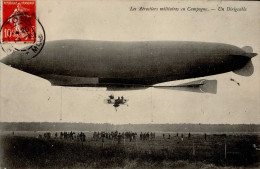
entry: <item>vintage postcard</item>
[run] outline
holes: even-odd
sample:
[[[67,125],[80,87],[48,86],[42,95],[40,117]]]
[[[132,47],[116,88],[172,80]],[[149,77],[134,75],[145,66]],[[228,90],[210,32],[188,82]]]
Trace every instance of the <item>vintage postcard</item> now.
[[[0,40],[0,169],[26,168],[128,168],[189,168],[213,168],[224,169],[247,168],[256,169],[260,167],[260,17],[260,3],[256,1],[225,1],[115,0],[110,1],[100,0],[0,0],[0,19],[1,23]]]

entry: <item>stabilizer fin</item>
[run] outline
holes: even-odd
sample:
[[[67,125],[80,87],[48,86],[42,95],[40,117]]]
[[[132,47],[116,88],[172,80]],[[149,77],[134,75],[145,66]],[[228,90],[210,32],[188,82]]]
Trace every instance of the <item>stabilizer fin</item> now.
[[[253,53],[253,48],[250,46],[245,46],[241,48],[242,50],[246,52],[243,56],[248,56],[246,57],[252,58],[257,55],[257,53]]]
[[[258,54],[256,53],[247,53],[243,55],[246,56],[251,59],[252,58],[256,56]]]
[[[253,48],[250,46],[245,46],[241,48],[243,50],[247,53],[252,53],[253,52]]]
[[[212,80],[200,79],[202,80],[198,80],[173,86],[152,86],[155,88],[165,89],[174,90],[178,90],[194,92],[203,93],[207,93],[216,94],[217,92],[217,80]]]
[[[234,73],[238,75],[245,76],[251,76],[252,75],[254,71],[254,67],[251,60],[249,60],[247,64],[243,67],[240,69],[233,70]]]

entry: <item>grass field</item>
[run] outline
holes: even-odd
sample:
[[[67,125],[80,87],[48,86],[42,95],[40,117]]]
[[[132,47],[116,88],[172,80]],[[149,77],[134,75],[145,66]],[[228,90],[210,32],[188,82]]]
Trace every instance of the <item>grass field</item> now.
[[[183,142],[180,137],[172,136],[171,139],[164,139],[161,135],[157,135],[154,140],[140,140],[139,138],[131,142],[128,139],[122,140],[120,144],[115,140],[105,139],[103,143],[101,139],[96,141],[91,138],[88,134],[85,142],[55,138],[48,139],[22,136],[1,136],[1,146],[0,150],[1,160],[1,168],[90,168],[193,168],[237,168],[241,167],[252,168],[256,168],[260,167],[260,151],[256,151],[252,144],[260,145],[259,135],[208,135],[205,142],[204,135],[196,134],[189,139],[185,136]]]

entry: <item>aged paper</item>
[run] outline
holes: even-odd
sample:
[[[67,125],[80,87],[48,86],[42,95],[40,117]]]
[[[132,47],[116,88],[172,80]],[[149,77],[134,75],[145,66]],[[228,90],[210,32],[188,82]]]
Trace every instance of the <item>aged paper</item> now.
[[[149,162],[145,163],[140,163],[129,154],[123,156],[111,155],[112,159],[121,158],[128,162],[120,163],[116,160],[115,165],[107,165],[111,168],[134,168],[143,168],[151,165],[155,168],[179,167],[176,161],[181,160],[189,163],[180,165],[187,168],[198,165],[193,163],[205,161],[218,167],[229,166],[252,166],[256,168],[259,163],[259,150],[260,98],[260,61],[259,57],[260,37],[260,3],[256,1],[174,1],[163,0],[145,1],[140,0],[132,1],[115,0],[111,1],[71,0],[1,0],[1,46],[0,83],[1,107],[0,119],[1,137],[10,139],[13,135],[19,138],[34,138],[46,140],[49,136],[45,132],[51,132],[51,144],[57,144],[55,139],[60,138],[61,132],[74,132],[75,139],[64,143],[76,143],[78,133],[82,142],[84,133],[84,145],[95,145],[108,149],[113,145],[122,145],[131,152],[134,148],[138,152],[156,156],[154,152],[161,154],[167,148],[168,157],[162,156],[157,167],[149,155],[145,156]],[[191,54],[198,53],[204,56],[211,49],[208,57],[216,56],[216,52],[222,54],[227,51],[217,51],[218,45],[209,48],[206,44],[226,44],[241,48],[252,63],[239,71],[231,70],[230,66],[236,65],[235,61],[228,61],[230,65],[223,66],[223,72],[217,68],[215,73],[207,74],[203,67],[210,65],[202,59],[191,58],[192,64],[184,69],[180,69],[179,74],[187,74],[194,72],[189,76],[180,76],[181,78],[162,80],[160,76],[156,77],[160,67],[164,71],[169,72],[173,70],[164,69],[163,58],[174,53],[167,44],[174,41],[179,43],[185,42],[186,47],[178,52],[178,57],[185,58],[182,54],[189,51],[192,46],[198,43],[198,48],[194,48]],[[27,156],[33,156],[34,152],[27,152],[24,158],[28,163],[17,164],[10,160],[6,153],[10,150],[6,148],[0,152],[1,161],[0,168],[43,168],[52,167],[62,168],[66,167],[79,168],[104,168],[110,161],[104,157],[103,150],[95,157],[103,159],[92,163],[83,158],[72,164],[65,160],[59,164],[50,162],[42,163],[41,159],[45,159],[40,150],[36,150],[40,158],[34,162]],[[117,90],[107,91],[108,83],[119,83],[127,86],[139,82],[141,73],[150,74],[146,68],[153,61],[149,58],[158,54],[162,59],[157,60],[151,68],[154,74],[149,76],[149,81],[157,79],[160,86],[173,86],[193,82],[193,88],[199,87],[204,83],[201,79],[217,82],[216,94],[190,91],[190,89],[178,90],[155,88],[144,79],[138,86],[133,86],[134,90]],[[220,147],[223,159],[214,159],[211,155],[199,156],[207,149],[199,148],[204,143],[198,141],[200,137],[206,140],[206,135],[223,134],[230,144],[237,133],[245,133],[255,138],[245,143],[239,142],[247,148],[240,151],[235,148],[227,154],[224,138],[220,142]],[[92,67],[90,74],[100,73],[94,59],[84,60],[88,63],[75,64],[85,54],[88,58],[95,47],[98,51],[105,50],[107,45],[108,52],[94,53],[98,57],[102,58],[96,63],[108,62],[103,65],[116,65],[114,72],[126,72],[124,78],[119,77],[118,73],[108,79],[104,73],[98,77],[85,77],[82,72],[87,67]],[[132,132],[137,134],[129,142],[124,135],[121,142],[116,138],[112,141],[106,135],[102,136],[100,131],[113,132]],[[125,61],[132,52],[148,58],[141,62],[136,55],[136,63],[130,62],[123,67]],[[156,149],[146,149],[139,137],[141,132],[147,132],[153,134],[146,141],[148,145]],[[116,64],[111,63],[117,53],[109,52],[116,50],[126,52],[127,56],[119,58]],[[189,157],[172,153],[187,151],[178,149],[178,144],[186,144],[188,148],[187,153]],[[252,153],[251,161],[237,163],[245,157],[240,155],[248,151]],[[194,71],[193,63],[202,63],[201,73]],[[142,43],[132,47],[119,47],[127,42]],[[10,61],[3,60],[10,55],[24,58]],[[134,64],[138,74],[130,74],[134,69],[125,70]],[[38,57],[46,57],[48,64],[42,63]],[[91,41],[83,45],[74,45],[79,41]],[[116,42],[112,50],[106,42]],[[184,143],[182,139],[190,139],[196,133],[194,139]],[[81,157],[87,154],[77,152],[75,156]],[[66,39],[66,45],[55,44]],[[105,45],[93,44],[93,42],[103,41]],[[94,132],[100,132],[98,140],[94,136]],[[171,142],[169,145],[162,143],[164,139]],[[23,161],[19,156],[11,156],[17,160]],[[244,76],[245,68],[251,75]],[[195,161],[196,145],[199,151]],[[29,148],[25,150],[18,149],[23,155]],[[208,146],[219,142],[211,141]],[[243,55],[236,52],[229,55]],[[117,103],[117,97],[124,100]],[[239,135],[239,139],[243,140],[244,136]],[[100,85],[101,81],[107,82],[106,84]],[[66,154],[66,150],[57,150]],[[52,69],[45,69],[52,64]],[[116,97],[109,101],[109,96]],[[40,72],[38,77],[34,72]],[[54,152],[49,152],[56,158]],[[73,59],[66,59],[65,55]],[[172,68],[177,69],[180,64]],[[187,64],[185,59],[182,64]],[[236,50],[232,48],[228,52]],[[140,89],[140,85],[145,87]],[[92,146],[91,151],[95,151]]]

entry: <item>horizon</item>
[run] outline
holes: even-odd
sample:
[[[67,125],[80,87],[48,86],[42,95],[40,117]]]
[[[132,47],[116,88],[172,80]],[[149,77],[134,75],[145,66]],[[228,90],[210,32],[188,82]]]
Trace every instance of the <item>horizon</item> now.
[[[201,125],[260,125],[260,122],[259,124],[255,123],[116,123],[118,124],[114,123],[105,123],[107,122],[102,123],[98,123],[84,122],[66,122],[64,121],[60,122],[62,121],[53,122],[41,121],[43,122],[37,121],[26,122],[18,121],[14,122],[8,121],[1,121],[0,124],[1,126],[1,123],[73,123],[90,124],[102,124],[119,125],[159,125],[157,124],[162,125],[183,124]]]

